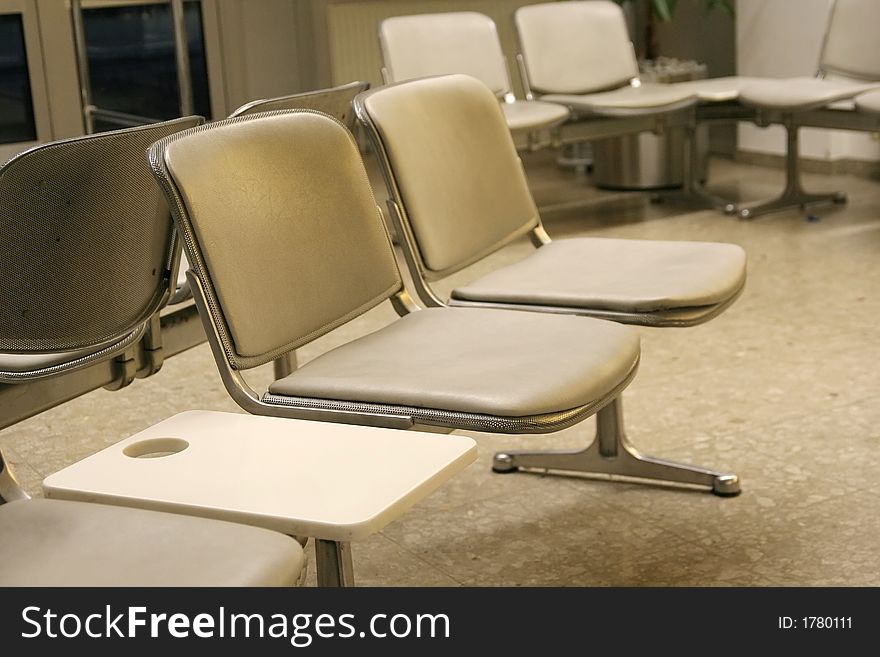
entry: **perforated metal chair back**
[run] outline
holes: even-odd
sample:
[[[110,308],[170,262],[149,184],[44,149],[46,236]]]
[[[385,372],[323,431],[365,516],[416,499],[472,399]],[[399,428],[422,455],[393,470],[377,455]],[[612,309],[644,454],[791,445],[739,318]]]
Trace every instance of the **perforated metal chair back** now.
[[[435,280],[462,269],[538,226],[539,214],[529,190],[525,174],[500,107],[490,90],[476,79],[466,75],[449,75],[406,82],[375,89],[355,99],[355,107],[377,151],[403,229],[409,236],[426,279]]]
[[[821,55],[820,70],[825,73],[869,81],[880,80],[880,39],[877,34],[880,27],[880,3],[875,0],[835,0],[830,14],[829,23]]]
[[[504,56],[494,21],[487,16],[476,12],[451,12],[445,13],[398,16],[386,19],[380,23],[379,34],[384,64],[390,83],[431,76],[459,73],[471,75],[482,81],[499,97],[510,92],[510,82]]]
[[[167,297],[173,268],[174,232],[168,208],[145,163],[143,153],[156,140],[204,121],[201,117],[189,117],[163,123],[88,136],[41,145],[15,156],[0,169],[0,232],[3,242],[0,270],[0,351],[9,353],[42,354],[110,345],[139,330]]]
[[[352,132],[356,125],[356,118],[351,104],[355,96],[370,88],[369,82],[356,81],[347,84],[331,88],[253,101],[240,107],[230,114],[230,118],[258,113],[278,110],[299,109],[307,109],[319,111],[334,117],[344,124]]]
[[[265,363],[332,330],[394,295],[403,287],[390,239],[375,201],[354,137],[340,122],[324,114],[307,110],[288,110],[232,118],[170,136],[154,145],[148,153],[153,171],[165,191],[186,246],[194,295],[204,301],[230,367],[242,369]]]
[[[580,0],[567,2],[552,2],[522,7],[516,11],[514,20],[531,88],[542,93],[585,94],[624,86],[639,75],[638,65],[628,33],[624,14],[618,5],[608,0]]]

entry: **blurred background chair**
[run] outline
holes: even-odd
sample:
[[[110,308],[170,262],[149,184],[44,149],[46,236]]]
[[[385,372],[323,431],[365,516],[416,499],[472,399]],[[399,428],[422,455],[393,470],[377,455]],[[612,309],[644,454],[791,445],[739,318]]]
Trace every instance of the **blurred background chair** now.
[[[529,134],[530,145],[537,145],[540,140],[539,132],[554,128],[568,119],[569,111],[562,105],[529,99],[517,100],[512,92],[508,68],[494,23],[488,16],[474,12],[451,12],[445,13],[393,17],[383,20],[378,28],[384,65],[383,76],[386,82],[395,82],[436,75],[459,73],[471,75],[487,85],[500,101],[508,127],[512,132]]]

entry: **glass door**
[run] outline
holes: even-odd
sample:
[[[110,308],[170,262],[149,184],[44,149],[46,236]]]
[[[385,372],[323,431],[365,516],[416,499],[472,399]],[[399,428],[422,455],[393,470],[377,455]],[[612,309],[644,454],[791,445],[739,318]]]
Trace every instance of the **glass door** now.
[[[124,0],[71,0],[71,13],[79,73],[86,131],[95,132],[163,120],[194,113],[211,118],[211,93],[206,55],[203,4],[200,0],[154,0],[149,2]]]
[[[46,98],[46,85],[42,65],[42,55],[36,9],[36,0],[0,0],[0,162],[40,142],[51,138],[51,129]]]

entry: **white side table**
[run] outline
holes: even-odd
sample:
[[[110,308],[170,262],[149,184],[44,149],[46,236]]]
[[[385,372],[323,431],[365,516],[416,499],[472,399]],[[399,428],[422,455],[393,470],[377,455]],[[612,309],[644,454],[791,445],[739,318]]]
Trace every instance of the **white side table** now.
[[[233,521],[315,539],[319,586],[353,586],[350,543],[379,531],[476,459],[476,444],[468,437],[207,411],[192,411],[178,414],[48,477],[42,484],[47,497],[121,505]]]

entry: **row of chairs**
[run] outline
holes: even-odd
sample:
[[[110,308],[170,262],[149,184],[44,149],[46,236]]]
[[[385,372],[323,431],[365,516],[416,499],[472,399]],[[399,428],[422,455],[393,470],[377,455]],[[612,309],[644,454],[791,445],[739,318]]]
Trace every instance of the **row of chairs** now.
[[[4,304],[0,316],[0,388],[6,387],[10,396],[35,398],[25,406],[29,415],[87,390],[64,389],[70,376],[107,363],[156,363],[143,374],[153,374],[161,367],[162,333],[158,312],[169,306],[185,306],[191,295],[185,278],[186,264],[165,202],[142,157],[148,146],[162,137],[203,123],[201,117],[188,117],[154,125],[45,144],[13,158],[0,169],[0,228],[6,243],[0,263]],[[55,584],[193,586],[291,586],[303,582],[305,561],[301,543],[269,530],[232,523],[153,511],[71,501],[28,499],[0,451],[0,580],[5,585]],[[369,85],[355,82],[335,89],[255,101],[235,110],[234,117],[281,107],[305,107],[327,112],[354,129],[353,97]],[[31,384],[45,382],[54,385],[50,396]],[[204,341],[204,332],[185,346]]]
[[[355,141],[340,120],[312,110],[279,110],[238,116],[205,126],[196,117],[40,146],[15,158],[0,171],[3,228],[16,236],[22,257],[10,257],[5,296],[10,300],[0,318],[0,346],[9,357],[52,358],[27,372],[53,378],[143,342],[158,329],[153,319],[177,287],[178,234],[190,259],[186,278],[226,388],[243,409],[255,414],[403,428],[468,429],[497,433],[549,433],[598,415],[595,444],[577,453],[501,453],[495,459],[497,472],[534,468],[617,475],[699,486],[727,496],[740,492],[737,476],[645,457],[632,447],[624,433],[620,395],[635,375],[640,354],[638,336],[624,325],[687,326],[711,319],[735,301],[745,282],[745,255],[736,245],[587,239],[552,242],[543,230],[503,114],[491,91],[470,76],[452,75],[395,85],[357,95],[355,107],[379,153],[390,196],[389,203],[424,310],[409,298]],[[2,548],[26,570],[28,548],[59,515],[80,528],[58,552],[75,561],[93,553],[96,525],[107,520],[124,530],[103,572],[120,576],[137,561],[139,541],[204,536],[205,524],[160,515],[131,522],[159,533],[148,537],[109,515],[129,512],[47,501],[20,501],[0,507],[0,521],[18,527]],[[282,357],[388,300],[402,319],[367,336],[334,349],[281,378],[260,395],[247,385],[241,372]],[[251,567],[219,583],[291,582],[303,555],[296,542],[237,527],[240,537],[217,540],[234,562],[243,546],[270,542]],[[455,291],[447,304],[429,292],[428,281],[458,270],[527,233],[540,247],[528,260]],[[149,145],[149,167],[164,192],[176,226],[175,231],[139,154]],[[215,563],[190,569],[192,579],[217,577]],[[15,488],[5,468],[4,498],[15,499]],[[265,103],[290,107],[296,99]],[[352,87],[326,96],[342,98]]]
[[[516,10],[514,20],[519,42],[518,68],[527,99],[517,101],[512,94],[508,69],[493,21],[480,13],[462,12],[391,17],[381,23],[379,31],[386,83],[440,74],[461,73],[472,75],[488,86],[499,99],[511,130],[536,135],[548,129],[578,127],[571,140],[612,136],[622,133],[682,127],[686,132],[688,170],[684,193],[693,201],[725,209],[746,218],[781,209],[825,201],[844,201],[843,194],[808,194],[800,186],[798,134],[799,127],[818,127],[868,131],[880,131],[880,92],[871,92],[880,86],[880,48],[872,27],[880,22],[880,4],[872,0],[836,0],[832,8],[816,77],[774,80],[740,77],[727,77],[670,84],[642,83],[621,7],[607,0],[538,3]],[[700,186],[694,130],[702,122],[749,120],[761,125],[780,124],[788,131],[786,190],[775,200],[739,207],[730,201],[711,197]],[[542,141],[533,136],[532,145]]]

